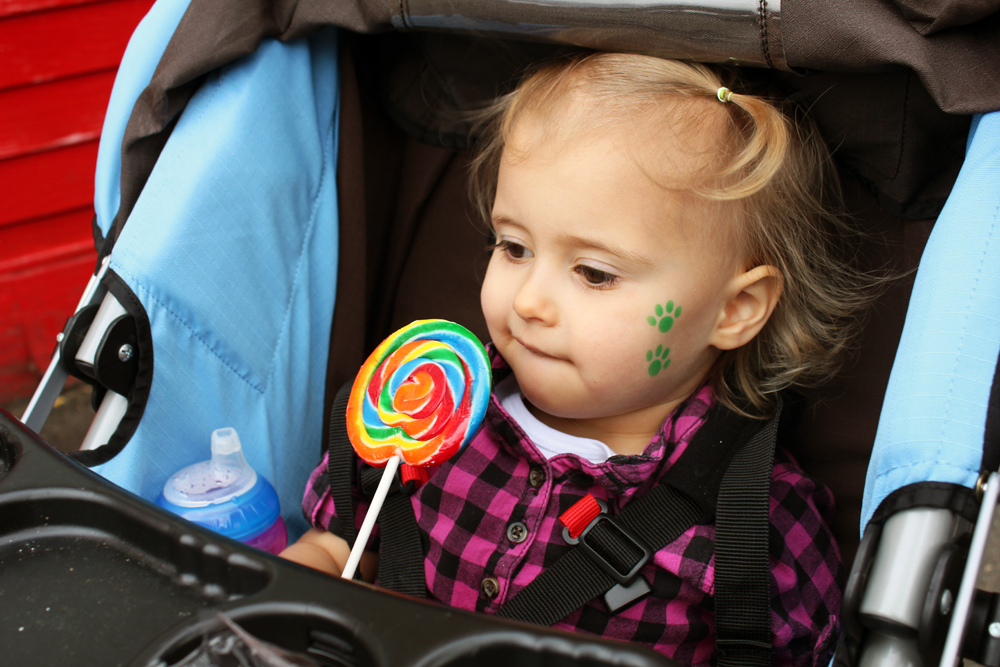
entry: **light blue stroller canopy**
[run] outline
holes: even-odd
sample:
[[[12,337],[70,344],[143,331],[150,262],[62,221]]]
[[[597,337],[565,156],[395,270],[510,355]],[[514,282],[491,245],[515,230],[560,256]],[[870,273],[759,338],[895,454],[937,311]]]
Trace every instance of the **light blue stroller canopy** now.
[[[966,157],[960,175],[924,249],[885,399],[866,480],[861,526],[862,531],[884,500],[899,489],[924,482],[942,482],[974,488],[982,470],[987,419],[1000,349],[1000,112],[974,117]]]
[[[942,667],[955,665],[964,653],[993,665],[998,656],[995,645],[996,616],[986,610],[990,596],[974,592],[1000,485],[996,470],[1000,448],[997,438],[998,401],[997,372],[1000,353],[1000,243],[1000,111],[973,118],[965,161],[954,187],[923,252],[898,350],[886,393],[866,481],[861,527],[864,537],[845,596],[844,610],[848,623],[844,652],[863,665],[918,665],[940,656]],[[968,524],[979,519],[969,545]],[[983,624],[991,623],[990,637],[983,638]],[[979,624],[965,628],[970,614]]]
[[[329,30],[288,44],[266,39],[256,53],[215,71],[199,89],[175,127],[114,248],[110,268],[136,294],[149,319],[156,365],[144,414],[128,445],[114,459],[93,468],[105,477],[147,499],[155,499],[171,473],[208,457],[211,430],[231,425],[239,433],[248,462],[275,485],[292,540],[307,528],[300,509],[304,483],[319,457],[330,330],[337,286],[338,235],[336,187],[338,74],[337,33]],[[159,1],[133,35],[114,89],[101,140],[95,194],[97,225],[107,236],[120,204],[121,144],[133,105],[150,79],[169,38],[188,5],[184,0]]]

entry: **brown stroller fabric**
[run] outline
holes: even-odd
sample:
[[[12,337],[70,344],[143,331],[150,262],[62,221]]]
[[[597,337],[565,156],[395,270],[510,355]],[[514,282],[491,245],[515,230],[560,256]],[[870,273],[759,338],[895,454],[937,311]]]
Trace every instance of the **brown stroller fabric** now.
[[[600,49],[641,50],[662,56],[754,64],[795,74],[786,77],[793,87],[813,90],[803,101],[823,97],[834,81],[814,78],[812,72],[849,72],[853,91],[833,121],[835,129],[861,133],[880,146],[879,174],[861,174],[878,188],[912,168],[913,155],[904,149],[914,141],[935,148],[942,136],[952,136],[944,113],[971,114],[1000,108],[1000,90],[989,84],[1000,56],[1000,16],[994,3],[959,0],[920,3],[898,0],[899,7],[886,0],[858,4],[823,0],[785,0],[779,13],[764,0],[745,3],[756,11],[734,12],[698,8],[707,21],[687,26],[706,37],[717,34],[724,37],[711,58],[706,53],[694,54],[680,35],[691,6],[676,4],[653,11],[623,7],[559,3],[566,9],[555,16],[542,5],[504,0],[467,4],[462,10],[481,12],[481,17],[460,16],[437,0],[412,0],[408,3],[388,0],[193,0],[182,19],[150,83],[136,104],[123,144],[122,201],[111,235],[112,243],[121,230],[177,118],[207,72],[254,51],[262,38],[293,40],[332,24],[361,34],[409,30],[416,26],[425,30],[472,33],[476,42],[488,34]],[[467,61],[452,57],[442,78],[449,79],[456,68],[466,73],[464,84],[482,91],[484,84],[497,81],[495,64],[481,58]],[[927,114],[917,126],[912,125],[911,94],[918,114]],[[662,37],[649,44],[642,36],[656,33]],[[892,200],[905,206],[906,198],[896,193]],[[603,26],[583,31],[573,24]],[[939,165],[923,153],[918,161]],[[832,142],[842,133],[825,131]],[[511,54],[529,47],[509,47]],[[857,121],[882,119],[872,125]],[[530,35],[517,26],[531,26]],[[507,79],[517,70],[508,68]]]
[[[511,27],[515,3],[499,1],[478,4],[484,16],[456,24],[475,35],[415,33],[343,34],[339,162],[340,270],[327,374],[327,412],[338,387],[353,376],[369,351],[394,329],[417,318],[439,317],[459,321],[485,340],[488,337],[479,304],[488,238],[466,195],[469,129],[462,114],[514,85],[518,73],[527,65],[566,51],[568,44],[637,50],[682,57],[690,52],[680,43],[643,41],[671,27],[632,9],[605,9],[602,14],[583,14],[576,28],[533,33],[534,42],[498,41],[487,36],[525,37]],[[732,32],[729,44],[741,61],[774,69],[743,69],[754,85],[776,86],[810,111],[833,148],[850,210],[871,234],[864,253],[870,267],[889,267],[903,274],[915,268],[935,217],[946,199],[964,156],[969,116],[958,115],[1000,108],[1000,88],[988,84],[1000,54],[1000,16],[982,3],[847,3],[786,0],[778,14],[764,1]],[[109,254],[175,122],[207,72],[254,51],[262,38],[295,39],[332,24],[360,33],[408,30],[414,26],[445,30],[457,27],[436,23],[440,7],[433,0],[330,2],[192,0],[151,81],[133,109],[122,150],[121,207],[100,254]],[[834,526],[846,562],[850,563],[857,545],[861,495],[878,416],[905,314],[911,279],[896,280],[874,307],[857,354],[835,383],[805,395],[792,451],[806,470],[833,489],[839,508]],[[541,14],[552,27],[569,18]]]

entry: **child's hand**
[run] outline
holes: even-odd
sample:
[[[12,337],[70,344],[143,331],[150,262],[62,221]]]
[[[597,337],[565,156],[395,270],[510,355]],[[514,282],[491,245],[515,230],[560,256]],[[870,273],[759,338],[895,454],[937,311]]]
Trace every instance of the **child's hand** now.
[[[331,533],[313,528],[304,534],[299,540],[282,551],[278,556],[335,576],[340,576],[350,554],[350,548],[345,540]],[[365,550],[358,565],[364,580],[370,583],[374,581],[377,571],[377,554]]]

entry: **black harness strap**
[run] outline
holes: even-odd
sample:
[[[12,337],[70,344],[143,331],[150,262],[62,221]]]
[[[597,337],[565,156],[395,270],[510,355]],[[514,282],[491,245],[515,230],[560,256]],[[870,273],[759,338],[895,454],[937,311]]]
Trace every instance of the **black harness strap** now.
[[[779,414],[762,428],[747,445],[738,452],[723,479],[719,494],[715,526],[715,610],[717,665],[721,667],[765,667],[772,664],[771,656],[769,534],[770,488],[780,413],[779,405]]]
[[[424,555],[421,538],[410,503],[410,488],[400,485],[397,472],[397,483],[385,500],[379,515],[379,527],[381,538],[379,573],[379,584],[385,588],[417,597],[426,597],[426,581],[423,568]],[[341,534],[353,549],[356,537],[352,488],[356,475],[356,457],[347,433],[346,414],[352,383],[347,383],[337,393],[330,413],[328,472],[331,493],[335,506]],[[359,480],[362,491],[368,498],[373,495],[383,470],[365,466]],[[361,578],[359,570],[354,578]],[[340,508],[350,508],[346,512]]]
[[[387,496],[379,513],[378,520],[380,535],[378,582],[381,587],[416,597],[426,597],[426,579],[424,571],[424,553],[421,537],[411,502],[412,485],[406,486],[402,485],[397,471],[396,482]],[[361,474],[361,488],[364,495],[369,498],[373,496],[383,473],[383,469],[364,465]]]
[[[619,583],[580,548],[573,548],[499,609],[497,616],[547,626],[552,625],[590,601],[602,595]],[[678,537],[701,517],[703,509],[691,500],[667,485],[660,485],[641,498],[629,503],[616,519],[630,528],[655,551]],[[591,538],[602,546],[605,553],[612,555],[616,538],[611,532],[613,528],[598,524],[591,533]],[[619,555],[615,564],[618,572],[628,572],[636,559],[627,560]],[[657,547],[659,540],[651,541],[646,527],[656,525],[658,535],[667,541]],[[647,510],[658,517],[646,521],[638,515]],[[637,511],[629,512],[631,507],[637,507]]]
[[[710,520],[716,513],[716,501],[727,479],[742,481],[743,475],[722,475],[725,470],[742,465],[746,450],[768,450],[773,465],[774,437],[753,437],[756,431],[772,435],[768,429],[760,429],[761,422],[741,417],[718,404],[709,414],[685,453],[654,489],[627,504],[614,519],[631,531],[654,552],[672,542],[697,522]],[[496,614],[502,617],[544,625],[552,625],[591,600],[605,593],[619,582],[581,549],[573,548],[501,608]],[[612,534],[614,527],[598,523],[591,532],[590,538],[619,572],[628,572],[638,560],[637,553],[630,559],[621,555],[614,559],[614,543],[622,544],[622,538]],[[768,527],[766,514],[763,536],[765,552],[765,576],[770,577],[766,555]],[[769,498],[769,474],[764,487],[765,501]],[[769,614],[770,600],[768,595],[764,608]],[[767,451],[751,457],[767,456]],[[770,640],[769,625],[766,640]]]
[[[353,547],[356,537],[356,529],[354,521],[354,504],[352,490],[355,474],[355,454],[347,433],[346,416],[347,406],[352,383],[348,381],[338,392],[331,407],[329,427],[328,448],[328,474],[331,495],[334,501],[341,536]]]
[[[778,427],[778,415],[767,423],[742,417],[720,405],[714,406],[686,452],[653,490],[627,504],[613,521],[596,523],[588,535],[588,545],[619,573],[630,571],[642,556],[642,549],[621,533],[624,527],[655,551],[672,542],[695,523],[716,520],[715,556],[716,560],[715,601],[719,665],[770,665],[770,571],[768,553],[770,480]],[[497,616],[549,626],[621,583],[582,548],[573,548],[497,611]],[[384,587],[418,596],[426,596],[422,543],[408,494],[402,486],[386,500],[379,522],[382,533],[379,582]],[[347,386],[338,393],[331,416],[329,470],[331,490],[336,507],[354,508],[351,490],[355,467],[354,453],[346,434]],[[343,518],[338,510],[341,531],[352,545],[355,535],[353,512]],[[379,469],[362,473],[361,488],[377,486]]]

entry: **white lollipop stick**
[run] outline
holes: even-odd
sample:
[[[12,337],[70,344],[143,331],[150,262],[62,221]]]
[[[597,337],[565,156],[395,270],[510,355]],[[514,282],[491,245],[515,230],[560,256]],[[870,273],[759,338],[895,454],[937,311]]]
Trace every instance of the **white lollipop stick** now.
[[[396,455],[387,461],[384,471],[369,508],[343,571],[342,578],[351,579],[353,578],[363,552],[377,519],[378,514],[391,486],[395,478],[397,470],[403,459],[401,453],[397,451]]]

